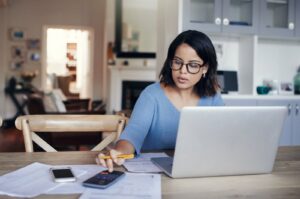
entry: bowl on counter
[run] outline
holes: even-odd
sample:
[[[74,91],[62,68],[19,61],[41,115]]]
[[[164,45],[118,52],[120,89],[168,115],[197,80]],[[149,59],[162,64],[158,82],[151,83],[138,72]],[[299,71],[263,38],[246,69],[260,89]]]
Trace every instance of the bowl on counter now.
[[[271,89],[269,88],[271,87],[263,86],[257,86],[256,91],[258,92],[256,93],[260,95],[264,95],[268,94]]]

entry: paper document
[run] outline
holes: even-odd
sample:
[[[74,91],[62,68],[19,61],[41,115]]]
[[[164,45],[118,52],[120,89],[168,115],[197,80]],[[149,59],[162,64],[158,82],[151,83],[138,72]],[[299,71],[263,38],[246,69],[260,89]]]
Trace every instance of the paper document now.
[[[54,182],[50,173],[50,168],[55,166],[38,163],[33,163],[27,166],[10,173],[0,176],[0,194],[18,197],[35,197],[41,194],[76,194],[84,193],[81,198],[93,198],[94,196],[97,198],[111,198],[111,197],[124,199],[135,198],[144,198],[151,199],[149,198],[157,199],[161,198],[161,182],[160,175],[156,174],[140,174],[126,173],[126,176],[117,183],[108,188],[109,189],[102,190],[86,188],[81,185],[83,181],[106,169],[98,165],[59,165],[59,167],[63,167],[67,166],[71,167],[73,172],[77,179],[77,182],[59,183]]]
[[[156,165],[152,163],[151,158],[158,157],[167,157],[169,156],[165,153],[142,153],[139,157],[125,161],[124,165],[126,169],[130,172],[134,172],[151,173],[156,173],[161,172],[161,169],[156,166]]]
[[[60,183],[60,185],[55,187],[55,188],[49,190],[44,194],[73,194],[78,193],[80,194],[84,192],[86,188],[82,186],[82,182],[100,172],[104,170],[106,170],[107,169],[103,167],[98,165],[65,165],[72,168],[72,171],[81,170],[85,171],[86,172],[81,175],[77,176],[77,178],[76,182],[72,183]]]
[[[0,194],[3,194],[11,196],[22,197],[34,197],[44,193],[62,184],[55,183],[53,180],[49,170],[53,166],[39,163],[32,163],[32,164],[7,174],[0,177]],[[73,170],[74,174],[76,177],[84,172],[79,170]]]
[[[161,178],[160,174],[144,174],[130,173],[126,173],[125,177],[117,182],[117,183],[111,186],[106,189],[99,189],[87,188],[83,194],[81,195],[80,199],[112,199],[110,198],[119,199],[161,199]]]

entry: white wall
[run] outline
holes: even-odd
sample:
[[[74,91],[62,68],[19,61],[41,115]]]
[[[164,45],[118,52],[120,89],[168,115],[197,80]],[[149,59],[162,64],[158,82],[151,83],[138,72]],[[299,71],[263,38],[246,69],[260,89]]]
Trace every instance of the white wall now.
[[[3,24],[1,25],[0,26],[0,92],[1,90],[0,95],[0,116],[4,117],[4,106],[2,105],[1,104],[4,104],[5,98],[4,92],[5,82],[5,76],[6,68],[2,67],[4,66],[6,62],[5,57],[6,52],[5,49],[5,40],[6,36],[4,27],[5,25],[6,20],[5,19],[5,13],[4,8],[0,8],[0,24]]]
[[[238,70],[240,55],[239,56],[240,48],[240,39],[237,37],[221,36],[217,36],[208,34],[208,35],[212,41],[216,49],[217,56],[218,60],[218,69],[221,70]],[[220,46],[221,49],[217,50],[216,46]]]
[[[292,82],[295,75],[300,64],[300,41],[290,40],[280,40],[262,39],[258,39],[258,46],[256,54],[257,58],[255,69],[254,83],[255,87],[259,85],[262,85],[262,81],[265,79],[278,80],[278,82]]]
[[[0,9],[0,40],[1,49],[0,58],[0,69],[1,73],[0,88],[4,88],[5,83],[3,79],[7,79],[13,75],[18,77],[21,71],[14,71],[9,68],[10,56],[10,46],[13,45],[11,41],[7,40],[6,36],[9,28],[14,27],[23,28],[26,32],[28,38],[38,38],[42,39],[42,32],[44,24],[45,25],[78,26],[79,27],[90,27],[95,31],[94,49],[95,53],[93,61],[94,67],[93,75],[94,93],[94,98],[97,99],[102,98],[106,93],[106,84],[102,83],[105,79],[104,67],[103,63],[106,52],[103,47],[104,45],[105,17],[106,0],[43,0],[10,0],[8,6]],[[27,63],[24,68],[24,70],[41,70],[41,66],[37,65],[31,65]],[[40,87],[41,83],[41,78],[37,77],[34,81],[35,86]],[[2,102],[0,106],[5,106]]]
[[[156,70],[157,76],[157,78],[162,68],[167,55],[168,48],[173,39],[177,36],[180,31],[180,23],[177,21],[180,20],[180,12],[179,5],[181,2],[181,0],[162,0],[164,1],[159,0],[158,2],[157,33],[157,50],[156,54],[157,64]]]

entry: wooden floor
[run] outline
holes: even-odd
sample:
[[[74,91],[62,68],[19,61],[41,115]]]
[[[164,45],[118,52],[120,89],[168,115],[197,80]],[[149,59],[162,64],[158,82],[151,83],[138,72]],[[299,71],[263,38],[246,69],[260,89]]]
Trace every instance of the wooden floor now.
[[[14,128],[0,128],[0,152],[23,152],[25,151],[22,133],[16,129]]]

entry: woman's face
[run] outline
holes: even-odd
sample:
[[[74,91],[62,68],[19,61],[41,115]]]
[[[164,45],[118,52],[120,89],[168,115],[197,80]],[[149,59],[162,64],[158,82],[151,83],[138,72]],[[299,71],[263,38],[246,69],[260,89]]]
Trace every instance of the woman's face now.
[[[194,49],[188,45],[184,43],[179,46],[176,49],[174,58],[172,62],[172,77],[175,84],[179,89],[193,89],[193,88],[197,82],[199,82],[203,74],[207,72],[207,66],[203,66],[203,60],[199,57]],[[188,64],[189,62],[189,65],[185,65]],[[182,66],[181,68],[179,67]]]

